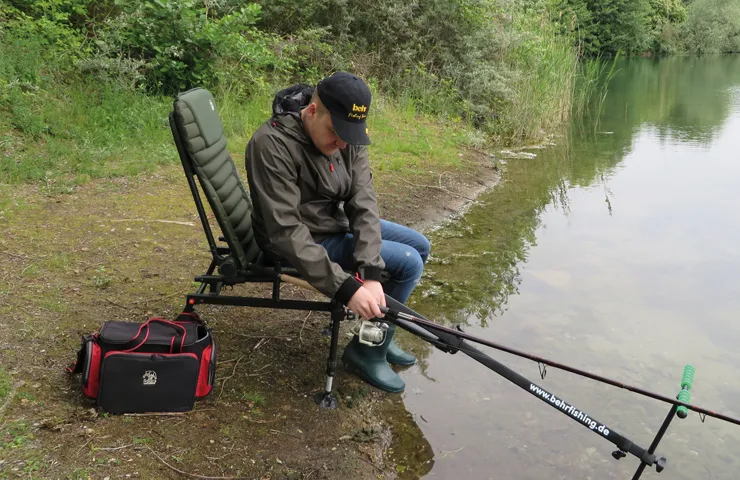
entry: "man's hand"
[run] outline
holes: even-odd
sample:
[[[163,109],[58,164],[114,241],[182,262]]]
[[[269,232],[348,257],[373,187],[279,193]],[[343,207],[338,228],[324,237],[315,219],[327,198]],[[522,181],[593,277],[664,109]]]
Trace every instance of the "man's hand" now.
[[[365,280],[363,286],[370,291],[376,300],[376,303],[381,306],[386,306],[385,296],[381,282],[374,280]]]
[[[385,306],[385,297],[380,282],[374,281],[365,281],[364,285],[354,293],[347,306],[352,310],[366,319],[379,318],[384,317],[380,310],[379,305]]]

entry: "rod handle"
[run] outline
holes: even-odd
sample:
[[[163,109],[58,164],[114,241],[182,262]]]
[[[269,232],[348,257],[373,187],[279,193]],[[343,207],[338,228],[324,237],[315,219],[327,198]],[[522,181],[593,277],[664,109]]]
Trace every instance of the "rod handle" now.
[[[684,403],[690,403],[690,390],[693,384],[695,369],[692,365],[686,365],[684,369],[681,385],[681,389],[677,397],[678,400]],[[684,406],[679,406],[677,409],[677,416],[682,419],[687,417],[688,413],[688,408]]]

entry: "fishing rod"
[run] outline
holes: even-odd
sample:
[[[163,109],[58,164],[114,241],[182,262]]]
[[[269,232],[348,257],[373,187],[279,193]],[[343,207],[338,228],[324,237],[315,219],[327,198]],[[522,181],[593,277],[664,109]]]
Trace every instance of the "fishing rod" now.
[[[462,352],[605,439],[618,447],[611,455],[618,461],[630,454],[638,458],[641,462],[631,480],[638,480],[646,468],[654,465],[659,474],[666,466],[667,458],[656,456],[655,451],[675,416],[685,419],[689,410],[697,411],[702,422],[709,416],[738,425],[740,420],[689,404],[695,369],[690,365],[685,366],[677,399],[671,398],[537,356],[470,335],[459,329],[452,329],[432,322],[386,294],[386,306],[379,306],[385,317],[376,320],[393,323],[448,353]],[[480,344],[537,362],[540,367],[540,377],[545,379],[547,365],[671,404],[670,409],[649,447],[645,449],[575,406],[536,384],[465,342],[465,340]],[[374,326],[376,322],[364,320],[367,328],[360,328],[360,336],[368,334],[364,343],[383,343],[378,339],[383,337],[382,329]],[[280,280],[315,291],[306,281],[284,274],[276,274]]]
[[[680,390],[676,400],[635,387],[504,346],[473,336],[459,330],[449,328],[433,323],[397,301],[386,295],[386,307],[379,307],[387,320],[449,353],[462,352],[505,378],[531,394],[615,445],[618,449],[611,453],[617,461],[631,453],[640,460],[640,464],[631,480],[638,480],[646,468],[655,465],[657,472],[661,472],[666,466],[666,458],[656,456],[655,451],[675,416],[686,418],[690,409],[700,414],[702,423],[708,415],[740,426],[740,420],[689,404],[695,370],[693,366],[687,365],[684,369]],[[547,365],[644,395],[671,404],[670,410],[649,447],[645,449],[560,397],[541,387],[465,342],[470,341],[535,361],[542,365]],[[540,375],[544,379],[546,372],[545,367],[540,367]]]
[[[540,364],[556,368],[603,383],[617,387],[679,407],[678,413],[681,418],[685,418],[687,414],[686,410],[692,410],[702,415],[709,416],[731,423],[740,425],[740,419],[733,418],[689,403],[690,399],[690,393],[683,395],[684,399],[674,399],[637,387],[633,386],[596,374],[550,360],[468,334],[460,330],[453,329],[436,324],[420,317],[382,307],[383,314],[388,314],[395,318],[406,320],[431,329],[442,332],[521,357],[534,361]],[[694,366],[687,365],[686,369],[690,370],[691,381],[693,378]],[[541,376],[544,380],[546,369],[540,367]]]

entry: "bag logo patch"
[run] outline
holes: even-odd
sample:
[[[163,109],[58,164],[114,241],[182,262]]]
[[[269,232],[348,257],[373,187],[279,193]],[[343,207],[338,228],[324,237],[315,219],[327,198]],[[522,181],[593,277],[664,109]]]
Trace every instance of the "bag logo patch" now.
[[[143,378],[143,385],[155,385],[157,382],[157,375],[155,371],[148,370],[146,371],[145,371],[142,378]]]

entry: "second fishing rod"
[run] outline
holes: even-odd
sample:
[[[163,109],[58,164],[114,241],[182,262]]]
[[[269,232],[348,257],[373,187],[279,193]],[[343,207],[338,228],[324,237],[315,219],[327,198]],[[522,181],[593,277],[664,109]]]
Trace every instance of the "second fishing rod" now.
[[[395,320],[408,322],[419,327],[411,327],[410,332],[420,336],[419,328],[423,327],[428,332],[447,334],[459,339],[463,339],[534,361],[541,365],[550,366],[584,377],[620,388],[676,406],[678,415],[682,418],[686,418],[687,410],[692,410],[700,414],[716,418],[733,424],[740,425],[740,419],[721,414],[689,403],[690,397],[688,389],[677,398],[672,398],[596,374],[557,362],[532,354],[471,335],[459,330],[449,328],[432,322],[417,315],[410,314],[398,309],[381,307],[381,311]],[[682,384],[693,380],[693,367],[689,366]],[[398,323],[401,327],[409,330],[409,325]]]

